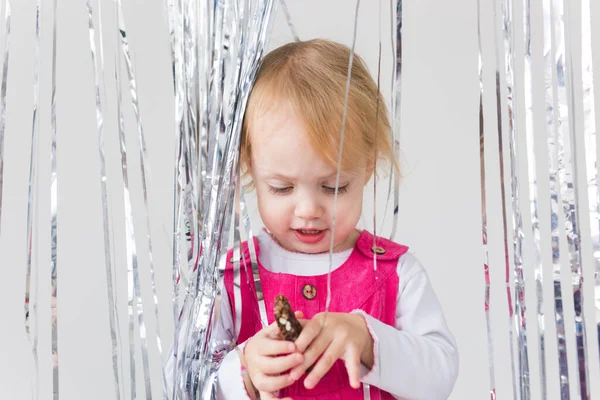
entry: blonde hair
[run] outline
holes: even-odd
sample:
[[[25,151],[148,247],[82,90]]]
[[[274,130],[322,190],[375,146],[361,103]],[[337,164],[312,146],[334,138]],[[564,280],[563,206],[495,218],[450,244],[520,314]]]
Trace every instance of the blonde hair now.
[[[245,176],[251,171],[252,149],[251,133],[257,120],[264,116],[269,107],[287,102],[302,121],[312,147],[330,166],[337,167],[338,156],[350,53],[350,48],[328,40],[316,39],[307,41],[289,43],[274,50],[265,56],[258,72],[254,86],[249,98],[242,130],[240,163]],[[358,158],[366,159],[368,167],[375,169],[378,158],[392,162],[398,168],[393,156],[390,137],[391,129],[384,99],[362,59],[354,54],[345,126],[345,136],[342,157],[342,170],[352,170]]]

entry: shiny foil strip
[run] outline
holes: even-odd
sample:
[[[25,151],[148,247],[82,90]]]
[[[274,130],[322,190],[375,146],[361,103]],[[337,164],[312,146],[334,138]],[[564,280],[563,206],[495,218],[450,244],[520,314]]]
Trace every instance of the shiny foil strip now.
[[[505,263],[505,284],[508,304],[509,324],[509,340],[512,380],[513,398],[518,400],[517,393],[517,387],[515,367],[514,342],[513,309],[510,281],[510,260],[508,245],[508,235],[506,203],[505,178],[503,151],[503,142],[502,105],[500,61],[503,57],[498,43],[499,39],[498,35],[496,5],[498,0],[494,0],[493,5],[494,9],[493,18],[494,44],[495,48],[496,60],[495,74],[496,80],[496,96],[497,118],[497,129],[499,156],[500,184],[501,202],[503,226],[504,259]],[[512,78],[504,74],[509,91],[512,89]],[[503,2],[503,23],[505,22],[504,15],[508,9]],[[509,112],[512,112],[512,106],[509,101]],[[512,121],[510,121],[510,128],[512,133]],[[505,40],[506,27],[503,30]],[[509,70],[507,63],[507,71]]]
[[[103,76],[104,74],[103,63],[100,63],[100,72],[98,69],[98,63],[96,54],[96,50],[94,20],[94,13],[90,0],[87,1],[88,20],[89,40],[95,87],[95,100],[96,110],[98,147],[100,162],[100,175],[101,197],[103,220],[103,229],[105,268],[107,283],[107,294],[109,305],[109,321],[112,349],[112,354],[113,372],[115,380],[115,390],[116,398],[120,399],[119,384],[118,355],[119,354],[118,339],[115,330],[115,324],[118,319],[112,277],[113,277],[112,256],[110,237],[111,233],[111,229],[109,221],[106,164],[104,150],[104,115],[101,92],[101,88],[104,88]],[[99,41],[102,48],[102,38],[100,34]]]
[[[479,106],[479,129],[480,151],[481,202],[482,212],[482,240],[484,256],[484,308],[486,324],[488,359],[488,366],[490,390],[490,400],[496,400],[495,368],[493,346],[493,339],[490,315],[490,286],[489,263],[489,258],[487,242],[487,215],[485,157],[485,123],[483,111],[483,98],[484,92],[483,71],[481,25],[481,0],[477,0],[477,9],[478,57],[479,91],[480,89]]]
[[[187,240],[187,258],[188,268],[187,275],[195,268],[199,250],[199,242],[197,233],[198,219],[198,203],[193,199],[198,199],[198,161],[197,144],[199,140],[198,135],[198,67],[198,36],[196,16],[198,12],[196,2],[190,1],[184,6],[182,16],[183,42],[182,40],[183,74],[184,78],[182,82],[185,97],[182,112],[184,134],[182,142],[183,160],[183,169],[184,207],[183,212],[185,224],[189,229]]]
[[[174,333],[173,352],[176,364],[178,363],[179,351],[180,322],[179,295],[181,278],[180,251],[180,232],[183,203],[182,191],[183,169],[183,163],[182,141],[184,137],[183,122],[183,92],[182,61],[180,49],[180,35],[181,27],[179,6],[175,4],[173,0],[165,0],[168,16],[173,78],[175,102],[175,158],[173,200],[174,205],[172,235],[172,256],[173,268],[172,272],[173,292],[172,299],[173,303]],[[172,398],[176,399],[176,384],[178,377],[179,368],[175,367],[173,371],[173,389]]]
[[[37,239],[35,246],[35,262],[33,261],[34,247],[33,235],[34,225],[37,230],[37,218],[39,214],[34,206],[39,206],[37,195],[39,188],[39,179],[37,172],[39,137],[39,128],[38,115],[39,101],[40,51],[40,44],[41,0],[37,0],[36,5],[34,57],[33,100],[31,146],[29,164],[28,195],[26,225],[26,247],[27,251],[26,260],[25,309],[25,331],[31,346],[33,361],[32,386],[32,398],[37,400],[39,396],[39,382],[38,331],[37,307],[39,288],[39,269]],[[33,291],[31,284],[33,274]]]
[[[234,278],[233,287],[234,293],[235,313],[235,327],[234,325],[235,338],[238,338],[241,330],[242,312],[241,279],[240,262],[242,259],[245,267],[246,267],[242,249],[241,252],[241,239],[240,230],[241,230],[239,213],[236,210],[234,222],[234,244],[233,259],[228,262],[233,261],[234,273]],[[238,194],[236,197],[236,209],[240,210],[241,206],[239,196],[240,188],[238,184],[236,188]]]
[[[559,243],[560,239],[559,222],[559,197],[557,135],[559,116],[554,112],[557,108],[557,95],[555,54],[556,50],[555,35],[553,27],[554,21],[551,0],[545,0],[543,4],[544,22],[544,44],[545,94],[546,128],[548,148],[549,166],[550,200],[551,213],[550,217],[551,227],[552,261],[552,271],[554,291],[554,306],[558,353],[559,373],[561,400],[570,398],[568,365],[563,308]]]
[[[3,181],[4,159],[4,140],[6,124],[6,96],[7,86],[8,70],[10,37],[11,15],[11,4],[10,0],[6,0],[5,4],[4,17],[5,27],[4,48],[2,74],[2,78],[0,90],[0,223],[2,218]],[[0,225],[0,232],[1,230],[1,223]]]
[[[300,40],[290,14],[289,11],[286,0],[280,0],[279,2],[282,10],[285,16],[286,20],[291,32],[294,39],[294,41],[300,41]]]
[[[236,58],[230,58],[231,66],[235,65],[234,61],[243,55],[240,74],[236,73],[235,80],[228,82],[233,85],[225,91],[228,107],[223,110],[230,117],[225,121],[232,121],[231,128],[232,143],[234,151],[228,158],[226,166],[232,177],[225,176],[224,186],[230,184],[229,180],[235,185],[238,167],[239,142],[243,115],[250,90],[269,36],[272,19],[273,1],[257,2],[252,8],[247,8],[247,3],[234,3],[233,10],[233,24],[229,27],[235,27],[242,33],[248,16],[252,22],[249,26],[248,37],[248,42],[244,43],[243,33],[239,39],[239,52]],[[215,382],[216,371],[222,356],[218,353],[218,349],[211,345],[208,359],[201,365],[199,378],[200,382]],[[214,386],[205,385],[204,390],[197,392],[206,398],[210,395],[214,396]],[[232,56],[236,53],[235,42],[229,41],[231,52],[227,55]],[[210,329],[205,332],[206,342],[212,341]],[[234,103],[234,96],[232,96],[236,91],[240,98]],[[207,389],[213,391],[207,393]],[[226,229],[224,234],[228,234]]]
[[[378,5],[378,24],[379,28],[378,33],[378,53],[377,76],[377,90],[376,97],[377,95],[376,114],[376,121],[378,121],[380,110],[380,103],[379,98],[380,88],[381,66],[382,43],[381,32],[381,24],[382,0],[379,0]],[[377,245],[377,187],[377,176],[375,175],[373,179],[373,240],[372,249],[375,249]],[[377,253],[373,250],[373,261],[374,271],[377,271]],[[374,160],[378,160],[378,151],[376,148],[374,155]],[[376,138],[378,132],[376,129]],[[377,274],[375,279],[378,279]]]
[[[124,121],[122,109],[122,93],[120,77],[120,55],[117,49],[117,61],[115,67],[115,78],[117,86],[117,104],[119,135],[119,139],[121,158],[121,165],[124,188],[124,200],[126,224],[126,243],[128,282],[128,304],[129,328],[128,333],[130,364],[130,398],[136,398],[136,389],[135,358],[133,336],[133,322],[131,281],[131,276],[133,269],[133,262],[137,263],[137,254],[135,250],[135,236],[131,212],[131,205],[129,187],[129,181],[127,169],[127,157]],[[118,369],[115,373],[118,380]],[[113,333],[111,329],[111,338]],[[113,367],[119,364],[114,364]]]
[[[371,400],[370,387],[370,385],[368,384],[363,384],[363,396],[365,400]]]
[[[53,362],[53,378],[52,382],[53,400],[59,400],[59,362],[57,332],[58,313],[57,304],[57,292],[58,287],[57,270],[57,246],[58,242],[57,233],[57,208],[58,190],[57,167],[56,151],[57,141],[56,106],[56,66],[57,44],[57,0],[53,1],[53,18],[52,59],[52,81],[51,85],[52,89],[51,102],[51,134],[50,171],[51,175],[50,188],[50,219],[51,217],[50,233],[51,269],[50,274],[52,315],[51,330],[51,343]]]
[[[586,349],[586,340],[585,321],[583,305],[584,300],[582,284],[582,273],[579,222],[579,197],[577,181],[576,152],[576,143],[574,91],[574,67],[572,49],[567,44],[571,33],[568,21],[568,8],[562,0],[552,0],[552,23],[554,44],[554,64],[557,79],[552,81],[556,86],[556,100],[558,104],[558,139],[557,143],[558,171],[560,190],[560,197],[564,219],[565,237],[567,241],[568,248],[575,316],[575,324],[579,390],[581,398],[588,398],[589,382]]]
[[[529,204],[531,216],[532,234],[534,249],[535,268],[534,270],[536,293],[537,334],[538,338],[538,362],[540,370],[541,395],[543,400],[547,398],[546,359],[545,350],[545,318],[543,306],[544,299],[543,290],[543,268],[541,258],[541,239],[538,209],[538,189],[536,165],[536,145],[533,121],[533,104],[532,100],[533,92],[532,82],[531,45],[531,0],[523,0],[524,59],[524,92],[525,128],[529,185]]]
[[[391,24],[395,29],[395,40],[392,39],[394,49],[395,61],[393,67],[392,92],[392,103],[391,107],[392,121],[392,147],[394,159],[400,166],[400,147],[401,99],[402,87],[401,83],[402,69],[402,0],[396,0],[396,8],[395,12],[396,18],[396,24]],[[399,207],[399,194],[401,173],[395,169],[392,163],[390,174],[390,184],[388,190],[388,204],[390,197],[391,189],[393,180],[394,194],[392,228],[389,239],[394,240],[397,230]],[[384,218],[386,217],[387,209],[384,214]],[[393,12],[389,13],[393,16]]]
[[[518,357],[519,362],[518,367],[519,394],[521,399],[531,399],[527,335],[525,293],[525,284],[523,270],[523,258],[522,254],[523,238],[522,218],[519,202],[520,198],[518,162],[518,143],[516,139],[517,119],[516,109],[520,106],[514,93],[515,87],[514,80],[515,34],[513,29],[512,0],[503,0],[503,25],[505,73],[507,92],[507,102],[509,141],[509,152],[510,166],[513,232],[513,246],[514,301],[514,321],[517,335]],[[508,253],[505,247],[505,253],[508,260]],[[502,144],[499,150],[502,151]]]
[[[344,104],[341,125],[340,142],[338,155],[334,197],[333,204],[333,210],[331,230],[331,238],[329,252],[329,267],[327,279],[327,293],[325,313],[328,313],[331,299],[331,273],[333,261],[334,238],[336,222],[337,205],[338,191],[340,179],[342,155],[343,155],[343,149],[347,111],[348,105],[348,99],[351,81],[357,31],[358,19],[358,13],[360,5],[360,0],[357,0],[355,8],[352,46],[350,50],[346,86],[344,100]],[[322,325],[326,323],[324,317]]]
[[[595,108],[594,85],[592,53],[592,46],[590,0],[581,0],[582,51],[582,68],[584,135],[586,154],[586,163],[591,234],[591,239],[594,257],[594,300],[596,312],[596,326],[600,326],[600,192],[598,184],[597,156],[599,152],[598,148],[599,142],[596,134],[597,122],[596,120],[600,115],[596,115]],[[596,335],[591,334],[592,339]],[[600,328],[597,333],[600,334]]]
[[[258,262],[253,233],[251,227],[247,204],[244,195],[243,190],[240,190],[240,209],[241,217],[245,232],[250,256],[251,266],[251,275],[246,275],[246,284],[251,285],[253,284],[255,290],[250,292],[256,293],[256,299],[259,305],[259,315],[261,309],[266,311],[266,307],[264,303],[264,298],[258,267]],[[268,326],[268,323],[260,314],[259,317],[264,327]],[[241,318],[241,313],[236,314],[236,318]],[[245,265],[247,272],[248,270],[247,265]]]
[[[154,305],[154,312],[156,328],[156,338],[159,355],[162,356],[162,344],[160,330],[160,320],[158,310],[158,300],[153,258],[153,249],[148,201],[147,177],[151,176],[148,160],[146,142],[139,106],[136,80],[130,54],[126,28],[122,10],[121,0],[116,0],[116,6],[118,29],[118,36],[127,73],[128,82],[137,129],[140,152],[140,162],[142,191],[144,203],[144,213],[146,225],[149,262],[149,269],[151,280],[151,286]],[[124,188],[127,195],[126,201],[130,207],[125,206],[127,223],[130,228],[131,250],[131,256],[135,256],[135,238],[133,226],[133,219],[130,200],[128,196],[129,191],[125,184],[127,175],[126,152],[124,130],[121,139],[122,169],[124,181]],[[148,353],[146,340],[142,339],[142,354],[146,364],[148,363]],[[161,364],[163,391],[163,397],[167,397],[166,391],[167,385],[164,368]],[[140,322],[140,337],[145,334],[144,324]],[[117,73],[121,63],[121,58],[117,49],[118,56]],[[139,296],[139,309],[143,309],[140,291]],[[121,82],[117,76],[118,91],[121,90]],[[119,109],[119,119],[121,124],[122,116],[122,109]],[[149,374],[146,379],[149,383]],[[121,94],[119,91],[119,103]],[[138,265],[136,260],[134,265]],[[144,366],[146,372],[147,365]]]
[[[180,10],[197,7],[199,35],[192,29],[182,29],[177,22],[173,30],[180,38],[173,40],[176,63],[176,81],[183,75],[187,81],[191,77],[185,73],[194,69],[196,59],[190,51],[183,58],[178,56],[186,53],[181,44],[197,40],[198,90],[187,91],[200,99],[194,102],[182,97],[177,104],[182,110],[198,108],[194,115],[198,116],[197,130],[191,129],[182,122],[180,131],[182,147],[197,156],[186,156],[190,171],[196,169],[202,188],[197,190],[198,222],[197,230],[202,249],[197,267],[191,275],[178,325],[187,327],[181,334],[185,340],[177,351],[174,392],[174,398],[215,398],[216,369],[228,347],[212,339],[212,331],[219,318],[219,262],[225,253],[233,209],[238,169],[239,141],[243,114],[247,100],[270,31],[273,0],[253,2],[239,1],[226,1],[215,3],[198,2],[196,6],[188,2],[178,4],[179,10],[172,13],[185,27],[186,19],[178,17]],[[179,112],[176,117],[186,122],[185,112]]]

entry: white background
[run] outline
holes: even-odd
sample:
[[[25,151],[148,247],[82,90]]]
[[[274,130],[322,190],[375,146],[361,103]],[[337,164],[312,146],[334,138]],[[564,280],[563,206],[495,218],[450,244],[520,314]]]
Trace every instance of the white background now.
[[[461,361],[460,374],[451,399],[489,399],[489,368],[484,303],[483,249],[481,243],[481,206],[478,116],[479,98],[477,30],[477,7],[475,0],[423,0],[404,2],[404,57],[401,138],[403,178],[401,189],[399,231],[394,239],[409,246],[426,267],[458,343]],[[109,399],[114,397],[111,363],[94,90],[85,1],[60,1],[58,6],[57,101],[58,151],[58,345],[60,357],[60,395],[62,399]],[[33,376],[31,348],[24,333],[23,306],[25,285],[27,184],[32,121],[35,2],[31,0],[13,1],[7,105],[2,216],[0,299],[2,314],[0,326],[0,399],[30,399]],[[137,78],[141,115],[148,144],[150,167],[149,198],[163,350],[172,344],[171,270],[172,186],[174,143],[174,107],[168,35],[163,1],[124,1],[125,17]],[[52,22],[51,2],[44,2],[41,50],[39,214],[36,233],[40,286],[39,321],[40,399],[51,399],[49,276],[49,164]],[[116,273],[125,372],[127,368],[127,295],[122,188],[115,115],[116,111],[114,75],[115,33],[113,1],[103,4],[104,61],[106,66],[104,108],[108,180],[114,239],[112,257]],[[492,290],[491,316],[494,339],[496,386],[500,400],[512,396],[510,381],[509,322],[505,288],[498,174],[498,158],[493,105],[486,109],[487,140],[486,155],[489,161],[488,208]],[[129,94],[124,93],[131,188],[151,360],[154,396],[160,397],[160,376],[148,265],[148,256],[140,181],[138,147]],[[351,45],[354,1],[289,1],[290,12],[301,39],[324,37]],[[380,32],[377,0],[367,0],[360,7],[356,52],[364,57],[372,73],[376,72],[379,34],[382,41],[382,91],[389,101],[392,59],[389,3],[384,0]],[[488,103],[493,100],[493,44],[490,34],[490,7],[484,14],[484,62]],[[552,323],[547,322],[548,397],[558,399],[556,343]],[[534,306],[528,309],[532,371],[532,394],[539,394]],[[270,47],[276,47],[293,39],[282,12],[277,12]],[[373,202],[370,187],[365,196],[364,227],[372,227]],[[591,376],[598,377],[598,343],[589,347]],[[379,181],[377,213],[381,222],[387,180]],[[528,302],[535,305],[531,267],[526,274]],[[567,333],[572,332],[572,300],[565,299]],[[592,301],[587,302],[588,328],[593,327],[595,317]],[[391,227],[389,217],[378,231],[387,236]],[[137,361],[137,383],[141,390],[141,363]],[[552,302],[543,303],[548,316],[552,314]],[[256,231],[257,211],[250,199]],[[589,278],[588,293],[594,280]]]

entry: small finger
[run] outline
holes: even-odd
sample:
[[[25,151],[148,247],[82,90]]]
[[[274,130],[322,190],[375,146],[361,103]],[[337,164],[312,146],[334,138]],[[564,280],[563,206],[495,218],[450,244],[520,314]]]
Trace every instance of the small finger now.
[[[288,386],[294,382],[294,381],[289,374],[277,375],[261,375],[253,379],[254,386],[260,391],[272,393],[277,391]]]
[[[263,357],[259,358],[257,367],[258,366],[263,373],[270,375],[274,375],[282,373],[291,369],[302,363],[304,359],[303,355],[299,353],[293,353],[284,356],[274,357]]]
[[[259,332],[261,333],[266,337],[273,339],[281,339],[279,331],[279,328],[276,322],[274,322]]]
[[[349,382],[351,386],[356,389],[360,387],[360,356],[358,350],[354,347],[350,347],[346,349],[346,352],[343,357],[349,378]]]
[[[316,320],[311,320],[304,325],[302,330],[298,338],[295,342],[297,348],[299,352],[304,352],[308,347],[319,334],[322,330],[320,322]]]
[[[265,356],[269,356],[284,355],[292,353],[296,351],[296,347],[294,343],[287,341],[268,338],[263,338],[260,343],[261,355]]]
[[[315,387],[324,375],[330,370],[333,365],[341,356],[344,348],[339,345],[332,343],[325,351],[321,357],[314,366],[312,370],[304,381],[304,384],[307,389],[311,389]]]
[[[304,317],[304,315],[302,311],[295,311],[295,315],[296,319],[303,319]]]
[[[317,360],[326,350],[331,342],[328,337],[320,336],[313,341],[303,354],[304,356],[304,361],[290,372],[292,377],[295,379],[299,379]]]

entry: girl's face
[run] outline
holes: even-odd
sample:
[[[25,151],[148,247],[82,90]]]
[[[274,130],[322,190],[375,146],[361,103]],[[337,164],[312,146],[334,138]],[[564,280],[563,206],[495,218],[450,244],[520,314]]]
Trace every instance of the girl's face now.
[[[252,156],[251,173],[256,189],[260,216],[266,228],[284,248],[292,251],[306,253],[320,253],[328,251],[330,246],[336,174],[336,169],[328,165],[311,147],[301,120],[297,118],[290,107],[283,106],[258,117],[251,133],[252,147]],[[355,171],[341,171],[335,221],[334,248],[337,251],[353,247],[359,234],[355,228],[361,216],[363,196],[363,189],[370,176],[365,160],[357,160]]]

